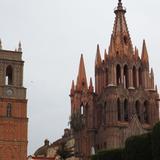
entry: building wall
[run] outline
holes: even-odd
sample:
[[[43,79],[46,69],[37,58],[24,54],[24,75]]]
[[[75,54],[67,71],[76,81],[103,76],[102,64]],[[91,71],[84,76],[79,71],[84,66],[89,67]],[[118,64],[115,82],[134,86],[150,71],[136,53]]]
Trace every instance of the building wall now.
[[[0,50],[0,98],[1,96],[0,103],[0,159],[5,160],[26,160],[27,158],[27,145],[28,143],[27,138],[28,140],[27,132],[28,128],[27,107],[26,92],[26,88],[23,87],[23,68],[22,53],[21,51],[17,52],[12,51]]]

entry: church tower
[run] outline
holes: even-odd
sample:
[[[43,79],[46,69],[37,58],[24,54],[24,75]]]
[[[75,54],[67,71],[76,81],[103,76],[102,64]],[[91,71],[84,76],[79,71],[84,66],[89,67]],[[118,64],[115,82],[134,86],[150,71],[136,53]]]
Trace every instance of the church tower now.
[[[21,43],[19,43],[19,45],[18,50],[13,51],[7,50],[2,49],[2,45],[0,45],[0,159],[3,160],[26,160],[27,158],[27,125],[28,127],[27,111],[26,88],[23,87],[23,68],[24,62],[22,59],[22,52]]]
[[[78,156],[85,160],[90,159],[90,155],[95,151],[102,150],[108,150],[118,148],[123,148],[126,140],[128,137],[145,133],[151,130],[153,126],[159,119],[159,106],[158,102],[159,96],[157,89],[154,83],[154,74],[153,69],[150,69],[147,47],[145,40],[143,39],[141,56],[140,57],[138,49],[133,47],[131,39],[127,25],[125,16],[126,10],[123,6],[121,0],[118,0],[118,5],[114,11],[115,17],[114,25],[110,40],[109,49],[104,51],[104,59],[102,59],[99,44],[97,47],[95,65],[95,92],[91,79],[89,87],[87,81],[83,59],[83,56],[81,56],[79,72],[76,87],[73,82],[70,95],[71,99],[71,127],[75,136],[76,146],[76,152]]]

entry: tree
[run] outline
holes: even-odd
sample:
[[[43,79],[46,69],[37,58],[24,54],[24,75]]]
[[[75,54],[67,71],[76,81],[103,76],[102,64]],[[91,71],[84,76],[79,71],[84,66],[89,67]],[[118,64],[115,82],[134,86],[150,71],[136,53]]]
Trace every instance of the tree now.
[[[152,133],[152,152],[153,160],[160,160],[160,122],[158,122],[154,127]]]

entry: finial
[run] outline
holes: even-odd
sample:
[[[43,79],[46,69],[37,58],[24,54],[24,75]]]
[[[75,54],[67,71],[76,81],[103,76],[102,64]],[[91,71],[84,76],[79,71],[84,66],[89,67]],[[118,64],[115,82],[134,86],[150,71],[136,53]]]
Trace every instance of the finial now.
[[[2,50],[2,43],[0,38],[0,50]]]
[[[19,42],[18,47],[18,52],[22,52],[22,49],[21,42]]]
[[[122,6],[122,0],[118,0],[118,5],[115,9],[114,11],[116,15],[118,12],[119,11],[123,11],[121,12],[126,13],[126,9]]]

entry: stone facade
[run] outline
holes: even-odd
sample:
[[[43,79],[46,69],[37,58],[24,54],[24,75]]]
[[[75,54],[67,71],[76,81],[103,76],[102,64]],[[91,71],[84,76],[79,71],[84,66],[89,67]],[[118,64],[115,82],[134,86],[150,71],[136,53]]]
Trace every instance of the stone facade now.
[[[12,51],[0,49],[0,159],[5,160],[26,160],[27,158],[27,128],[28,126],[27,111],[26,88],[23,87],[23,68],[24,62],[22,59],[21,43],[20,45],[19,43],[19,47],[18,51]]]
[[[64,131],[64,136],[63,134],[62,138],[61,138],[50,144],[48,140],[46,140],[44,141],[44,145],[37,149],[35,152],[33,156],[29,156],[28,158],[38,159],[39,158],[47,159],[48,158],[58,160],[60,160],[64,158],[67,160],[73,160],[71,159],[77,160],[79,159],[74,156],[75,144],[75,140],[72,134],[70,129],[66,128]],[[63,155],[65,157],[62,157],[62,153]]]
[[[128,29],[125,17],[126,10],[122,5],[121,0],[119,0],[118,5],[114,11],[115,15],[116,15],[113,30],[110,41],[109,50],[104,52],[104,60],[101,56],[99,45],[97,45],[97,51],[95,63],[95,92],[91,79],[88,87],[83,56],[82,54],[81,56],[76,86],[72,81],[72,85],[70,93],[71,101],[71,127],[74,133],[76,144],[76,150],[75,155],[85,160],[90,159],[92,152],[104,149],[124,148],[125,141],[129,136],[142,134],[151,130],[153,126],[159,119],[159,106],[158,102],[159,96],[157,89],[154,83],[154,76],[153,69],[150,69],[147,49],[145,40],[143,41],[141,58],[137,48],[133,49],[131,38]]]

